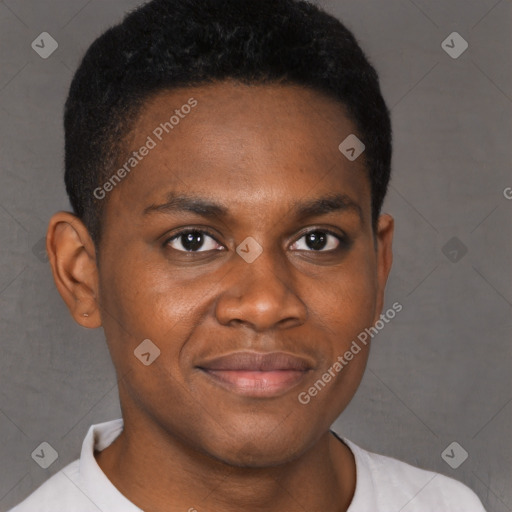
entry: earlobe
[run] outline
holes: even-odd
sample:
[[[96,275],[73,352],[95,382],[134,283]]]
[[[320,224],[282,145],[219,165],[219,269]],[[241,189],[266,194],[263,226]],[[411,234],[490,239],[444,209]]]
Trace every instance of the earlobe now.
[[[83,222],[76,216],[68,212],[57,212],[50,220],[47,233],[47,250],[54,279],[57,288],[76,322],[85,327],[94,328],[101,326],[101,318],[98,300],[98,271],[94,244]]]

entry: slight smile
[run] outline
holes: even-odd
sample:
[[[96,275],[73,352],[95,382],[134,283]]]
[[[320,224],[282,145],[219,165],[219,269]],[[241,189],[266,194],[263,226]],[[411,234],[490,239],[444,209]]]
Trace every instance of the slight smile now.
[[[208,361],[197,366],[207,377],[228,391],[251,397],[276,397],[282,395],[300,383],[312,369],[312,365],[309,360],[301,357],[281,352],[262,353],[250,352],[236,352]]]

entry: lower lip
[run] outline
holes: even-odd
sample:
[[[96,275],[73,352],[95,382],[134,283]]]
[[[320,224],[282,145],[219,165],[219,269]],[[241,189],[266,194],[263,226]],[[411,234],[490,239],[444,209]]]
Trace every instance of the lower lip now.
[[[257,397],[267,397],[278,396],[283,394],[295,386],[304,378],[308,371],[289,370],[261,371],[223,370],[214,370],[202,369],[204,373],[214,380],[224,388],[242,395]]]

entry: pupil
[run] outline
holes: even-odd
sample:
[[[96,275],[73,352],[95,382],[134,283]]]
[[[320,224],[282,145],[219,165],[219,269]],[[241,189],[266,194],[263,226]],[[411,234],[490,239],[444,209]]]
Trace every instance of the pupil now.
[[[182,242],[183,247],[188,251],[193,251],[199,249],[203,244],[203,237],[202,233],[196,231],[182,235],[184,239]]]
[[[306,243],[310,249],[319,250],[325,248],[327,238],[324,233],[318,232],[314,232],[308,234],[306,238]]]

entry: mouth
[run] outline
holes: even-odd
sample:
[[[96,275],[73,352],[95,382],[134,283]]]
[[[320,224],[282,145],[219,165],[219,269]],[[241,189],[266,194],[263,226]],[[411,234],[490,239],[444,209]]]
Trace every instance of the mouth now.
[[[237,352],[201,364],[197,366],[211,381],[229,391],[240,395],[254,397],[274,397],[283,395],[301,382],[313,367],[310,361],[304,358],[281,352],[263,353],[247,352]]]

